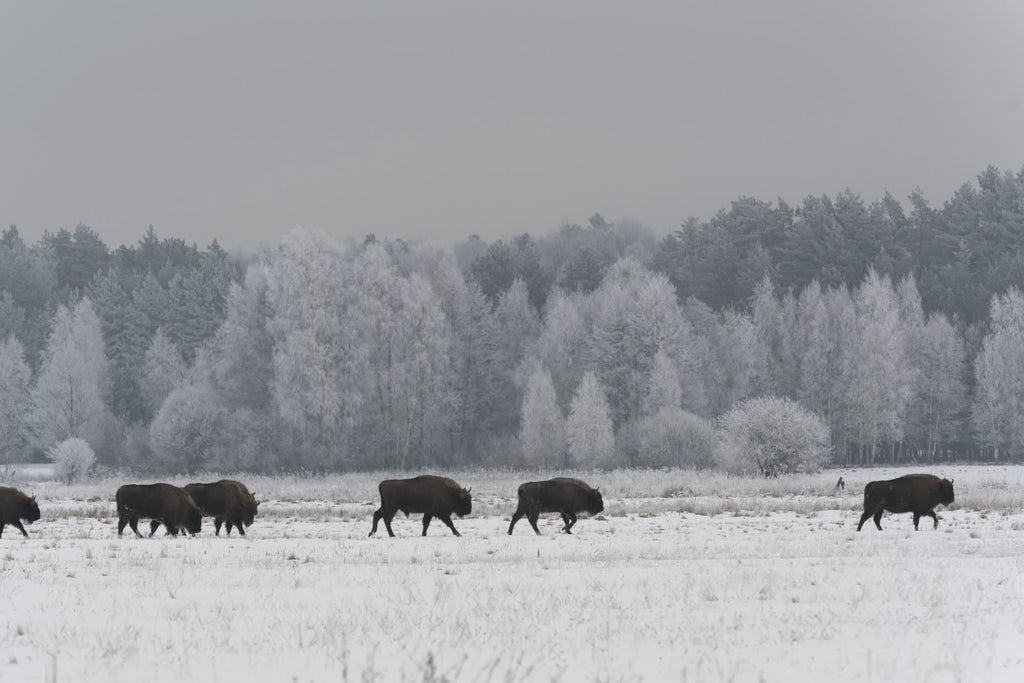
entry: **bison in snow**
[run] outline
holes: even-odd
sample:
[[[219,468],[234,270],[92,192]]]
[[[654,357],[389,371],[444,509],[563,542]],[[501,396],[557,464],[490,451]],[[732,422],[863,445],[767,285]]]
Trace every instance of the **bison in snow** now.
[[[550,480],[524,483],[518,487],[518,506],[512,517],[507,533],[511,535],[517,522],[525,515],[536,533],[540,534],[537,524],[539,514],[545,512],[559,512],[565,524],[563,531],[572,534],[571,529],[577,520],[577,513],[583,511],[596,515],[604,510],[603,501],[600,491],[577,479],[569,478],[555,478]]]
[[[0,535],[1,537],[6,524],[10,524],[20,531],[25,538],[29,536],[23,525],[22,521],[30,524],[40,519],[40,511],[34,496],[30,497],[18,489],[7,487],[0,487]]]
[[[864,491],[864,511],[857,528],[859,532],[866,521],[873,516],[877,529],[882,530],[880,523],[883,512],[888,511],[894,513],[913,513],[914,530],[918,529],[919,521],[922,516],[930,516],[933,520],[933,528],[937,527],[938,519],[933,509],[939,504],[948,505],[954,502],[953,480],[941,479],[931,474],[911,474],[890,480],[874,481],[867,484]]]
[[[118,536],[123,535],[124,526],[129,525],[136,535],[141,537],[137,525],[140,518],[148,518],[157,523],[151,525],[151,537],[162,522],[170,535],[177,535],[180,530],[185,530],[194,535],[201,530],[202,512],[185,490],[179,487],[164,483],[142,485],[130,484],[121,486],[117,491],[115,497],[119,519],[118,524]]]
[[[435,517],[444,522],[456,536],[460,535],[454,526],[451,517],[453,513],[461,517],[471,513],[471,498],[470,489],[465,489],[450,478],[428,475],[422,475],[411,479],[383,480],[378,487],[381,499],[381,507],[374,512],[370,537],[377,531],[379,521],[383,518],[385,526],[390,536],[395,537],[391,527],[391,521],[399,510],[407,515],[411,513],[423,513],[422,528],[422,535],[426,536],[429,523]]]
[[[183,488],[206,516],[214,516],[215,535],[219,535],[222,524],[226,524],[226,533],[230,534],[233,526],[237,528],[239,533],[244,537],[246,528],[252,524],[257,513],[259,503],[245,485],[238,481],[226,479],[211,483],[190,483]],[[150,524],[154,530],[159,523],[155,520]]]

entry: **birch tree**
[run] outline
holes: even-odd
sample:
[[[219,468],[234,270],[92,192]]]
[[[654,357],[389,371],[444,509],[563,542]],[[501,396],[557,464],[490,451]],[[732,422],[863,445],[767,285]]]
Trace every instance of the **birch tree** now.
[[[993,459],[1008,458],[1018,460],[1021,443],[1021,416],[1024,409],[1024,295],[1015,287],[1011,287],[1005,294],[993,296],[990,308],[991,331],[983,340],[981,349],[975,361],[977,385],[972,420],[978,439],[993,450]]]
[[[31,405],[30,394],[31,371],[25,358],[24,347],[12,333],[0,346],[0,462],[6,464],[23,461],[27,458],[32,436],[30,425]]]
[[[109,380],[109,371],[99,321],[88,298],[84,298],[71,310],[63,306],[59,307],[55,316],[37,383],[33,392],[34,413],[42,447],[48,448],[57,442],[73,437],[81,438],[91,444],[101,444],[105,411],[104,396]]]
[[[565,447],[565,421],[556,402],[555,392],[550,373],[538,364],[528,381],[523,399],[520,437],[524,460],[531,466],[542,469],[546,469],[560,464]]]
[[[567,442],[571,467],[607,467],[614,464],[614,441],[613,426],[609,406],[603,389],[594,372],[586,372],[583,377],[580,385],[573,399],[566,427]]]

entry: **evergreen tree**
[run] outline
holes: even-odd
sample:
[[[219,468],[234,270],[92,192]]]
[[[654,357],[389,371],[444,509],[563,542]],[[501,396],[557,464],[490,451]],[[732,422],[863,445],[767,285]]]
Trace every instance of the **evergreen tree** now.
[[[550,373],[538,364],[527,383],[522,404],[521,428],[520,437],[524,459],[530,466],[545,469],[560,465],[565,449],[565,422],[555,399],[555,393]]]

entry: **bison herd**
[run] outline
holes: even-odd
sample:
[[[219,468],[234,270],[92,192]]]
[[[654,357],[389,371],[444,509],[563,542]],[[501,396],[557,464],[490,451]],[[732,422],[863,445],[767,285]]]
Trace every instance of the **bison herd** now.
[[[162,523],[168,534],[175,536],[180,532],[199,533],[203,517],[213,517],[216,536],[224,524],[228,536],[234,526],[242,536],[254,520],[260,503],[242,482],[226,479],[210,483],[193,483],[180,487],[164,483],[123,485],[116,492],[119,537],[128,525],[137,536],[142,536],[137,526],[140,519],[150,519],[150,537]],[[426,536],[429,524],[435,518],[441,520],[456,537],[460,535],[451,519],[453,514],[460,518],[472,512],[471,491],[449,478],[423,474],[415,478],[384,480],[378,485],[381,505],[373,514],[370,537],[376,532],[382,518],[389,536],[395,536],[390,524],[397,512],[422,514],[422,535]],[[939,524],[933,508],[954,502],[953,481],[928,474],[911,474],[890,480],[869,482],[864,491],[863,512],[857,530],[871,517],[880,531],[883,512],[912,513],[915,531],[922,516],[931,516],[934,529]],[[559,513],[564,523],[563,532],[570,534],[580,512],[598,514],[605,509],[600,491],[575,478],[555,478],[546,481],[526,482],[518,487],[518,504],[507,531],[511,536],[517,522],[525,516],[536,534],[541,534],[537,523],[540,513]],[[0,537],[7,523],[28,536],[22,522],[30,524],[41,517],[36,499],[14,488],[0,487]]]

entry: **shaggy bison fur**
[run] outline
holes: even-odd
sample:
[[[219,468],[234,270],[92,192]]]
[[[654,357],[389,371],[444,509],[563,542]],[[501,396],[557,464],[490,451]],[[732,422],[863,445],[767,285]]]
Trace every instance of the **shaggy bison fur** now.
[[[30,497],[18,489],[7,487],[0,487],[0,535],[1,537],[6,524],[10,524],[20,531],[27,538],[28,534],[21,521],[30,524],[40,519],[40,511],[34,496]]]
[[[914,530],[918,529],[919,521],[922,516],[930,516],[933,520],[933,528],[937,527],[938,519],[933,509],[939,504],[948,505],[954,502],[953,481],[928,474],[911,474],[890,480],[874,481],[867,484],[864,491],[864,511],[857,528],[859,532],[866,520],[873,517],[876,527],[881,530],[880,521],[884,511],[895,513],[913,513]]]
[[[222,525],[226,524],[226,533],[230,534],[233,526],[237,528],[239,533],[244,536],[246,528],[252,524],[257,513],[259,503],[245,485],[238,481],[226,479],[211,483],[190,483],[183,488],[202,511],[204,516],[214,517],[215,535],[219,535]],[[151,524],[154,529],[159,523],[155,519]]]
[[[140,518],[148,518],[152,520],[150,536],[154,534],[157,527],[162,523],[170,535],[177,535],[180,529],[194,534],[201,532],[202,512],[185,490],[179,487],[164,483],[142,485],[134,484],[123,485],[117,491],[115,497],[119,519],[118,524],[118,535],[122,536],[125,525],[129,525],[136,535],[141,537],[137,525]]]
[[[536,533],[540,534],[537,522],[540,513],[549,512],[560,512],[565,525],[562,530],[571,534],[571,529],[577,521],[577,512],[597,514],[603,511],[603,500],[599,490],[591,487],[583,481],[571,478],[555,478],[550,480],[524,483],[518,487],[518,506],[512,517],[508,532],[510,536],[517,522],[525,515]]]
[[[426,536],[429,523],[435,517],[443,521],[456,536],[460,535],[454,526],[451,517],[453,513],[461,517],[471,513],[471,495],[469,489],[465,489],[451,479],[432,475],[422,475],[411,479],[383,480],[378,487],[381,498],[381,507],[374,512],[372,528],[369,534],[371,536],[377,531],[378,523],[382,518],[390,536],[395,537],[391,527],[391,521],[399,510],[407,515],[411,513],[423,513],[422,535]]]

